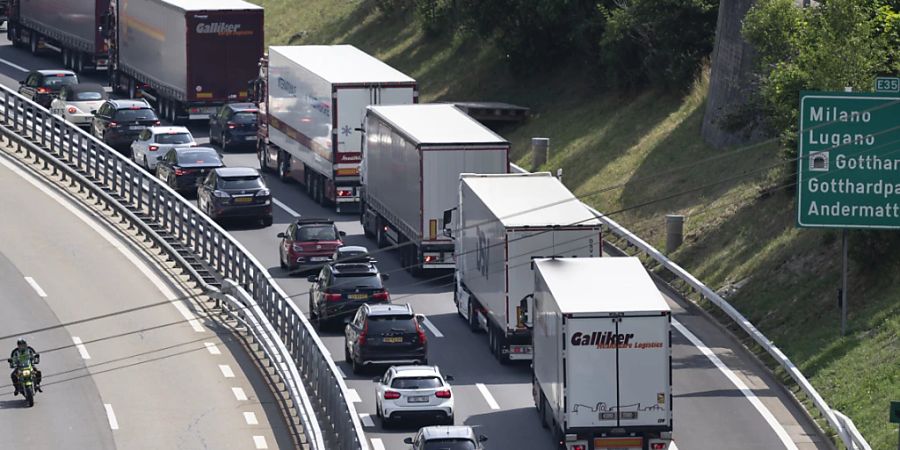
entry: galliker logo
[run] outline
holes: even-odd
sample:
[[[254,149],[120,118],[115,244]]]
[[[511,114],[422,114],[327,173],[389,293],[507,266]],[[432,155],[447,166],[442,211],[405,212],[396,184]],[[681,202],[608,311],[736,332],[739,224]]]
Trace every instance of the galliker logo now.
[[[237,35],[252,35],[254,31],[250,30],[241,31],[242,24],[230,24],[222,22],[204,23],[197,23],[196,30],[197,34]]]
[[[593,346],[599,349],[642,349],[663,348],[663,342],[635,342],[633,333],[617,333],[609,331],[595,331],[589,333],[575,332],[571,338],[571,345],[576,346]]]

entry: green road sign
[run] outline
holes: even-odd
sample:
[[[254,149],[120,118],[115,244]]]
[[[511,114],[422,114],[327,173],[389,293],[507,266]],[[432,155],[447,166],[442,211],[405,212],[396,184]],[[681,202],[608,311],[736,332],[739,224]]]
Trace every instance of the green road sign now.
[[[890,409],[890,423],[900,423],[900,401],[892,401]]]
[[[900,92],[900,78],[896,77],[877,77],[875,83],[875,88],[876,92],[896,93]]]
[[[800,130],[798,156],[798,177],[797,224],[802,227],[850,228],[900,228],[900,95],[862,93],[802,92],[800,103]]]

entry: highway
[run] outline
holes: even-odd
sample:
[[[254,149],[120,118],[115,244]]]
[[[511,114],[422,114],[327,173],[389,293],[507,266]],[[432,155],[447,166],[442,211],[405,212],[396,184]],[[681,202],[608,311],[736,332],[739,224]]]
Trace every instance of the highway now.
[[[677,322],[673,342],[675,439],[679,449],[824,449],[830,447],[785,391],[739,344],[689,304],[663,291],[672,307]],[[523,448],[555,448],[550,434],[540,426],[532,399],[530,369],[525,365],[501,366],[489,353],[485,334],[472,334],[456,314],[452,298],[451,277],[417,280],[400,270],[399,257],[391,253],[378,255],[379,267],[393,276],[386,284],[395,302],[411,304],[417,313],[425,314],[429,321],[429,361],[440,366],[443,373],[454,375],[454,394],[456,398],[456,423],[476,426],[478,432],[489,437],[488,448],[504,449]],[[295,213],[310,217],[333,217],[347,234],[346,243],[376,249],[375,242],[364,237],[356,216],[336,214],[313,203],[297,184],[287,184],[267,175],[268,184],[276,199],[275,225],[265,228],[238,223],[226,224],[239,241],[265,265],[300,309],[306,311],[309,284],[304,277],[289,277],[279,268],[275,234],[284,230]],[[335,330],[321,333],[323,341],[345,374],[348,386],[356,396],[356,405],[374,450],[405,448],[402,439],[415,433],[416,428],[384,430],[375,415],[373,378],[378,372],[355,377],[343,359],[343,333]],[[13,88],[24,74],[20,69],[61,67],[57,58],[37,58],[0,42],[0,81]],[[254,153],[229,152],[225,157],[227,165],[258,167]],[[191,129],[201,142],[207,142],[205,123],[195,123]],[[122,302],[118,299],[86,299],[92,311],[97,303],[105,301]],[[97,388],[90,384],[82,395],[97,398]],[[103,422],[102,408],[95,418],[87,414],[79,419]],[[77,361],[78,353],[66,348],[58,353],[65,353]],[[48,390],[37,402],[48,402],[53,394]],[[229,427],[229,432],[236,433],[243,427]],[[49,374],[53,366],[48,361],[45,372]],[[0,212],[7,208],[0,202]],[[134,292],[131,287],[120,292]]]

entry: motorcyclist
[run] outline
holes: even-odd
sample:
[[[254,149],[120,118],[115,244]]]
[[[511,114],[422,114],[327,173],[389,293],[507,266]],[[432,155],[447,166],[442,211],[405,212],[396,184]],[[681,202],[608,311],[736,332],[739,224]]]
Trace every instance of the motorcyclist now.
[[[11,364],[14,368],[11,374],[12,383],[15,388],[14,395],[18,395],[22,391],[19,385],[16,373],[19,367],[26,366],[31,366],[34,372],[34,385],[37,392],[43,392],[40,386],[41,380],[41,371],[35,367],[39,354],[30,346],[29,346],[24,338],[17,339],[17,346],[12,351],[10,355]]]

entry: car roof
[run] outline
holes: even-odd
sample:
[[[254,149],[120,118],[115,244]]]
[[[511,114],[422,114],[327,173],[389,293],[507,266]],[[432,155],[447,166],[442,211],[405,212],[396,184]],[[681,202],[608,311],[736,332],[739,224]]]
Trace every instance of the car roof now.
[[[395,373],[395,377],[409,377],[432,376],[441,376],[440,371],[436,366],[412,365],[406,366],[393,366],[392,368]]]
[[[476,436],[474,430],[469,426],[428,426],[421,429],[422,436],[424,440],[447,439],[467,439],[476,440]]]
[[[368,253],[367,247],[362,246],[358,246],[347,245],[336,248],[336,251],[340,253],[347,252]]]
[[[247,102],[248,103],[235,103],[227,104],[226,106],[236,111],[258,111],[258,107],[255,104]]]
[[[134,107],[145,108],[150,109],[150,105],[146,101],[142,99],[112,99],[107,101],[111,103],[117,108],[129,108]]]
[[[66,88],[71,91],[76,93],[87,92],[101,92],[106,94],[105,88],[101,85],[96,83],[78,83],[71,85],[67,85]]]
[[[172,150],[179,152],[191,152],[202,151],[219,154],[215,148],[200,146],[195,147],[177,147]]]
[[[355,274],[366,273],[374,275],[378,273],[378,268],[369,262],[347,262],[345,263],[335,263],[331,264],[332,269],[337,276],[343,273],[353,273]]]
[[[407,304],[403,305],[395,304],[368,304],[368,316],[384,316],[400,314],[414,314],[411,306]]]
[[[153,126],[148,128],[153,134],[174,133],[191,133],[186,127],[178,126]]]
[[[246,167],[224,167],[215,169],[216,174],[221,177],[237,177],[256,176],[260,175],[257,169]]]
[[[294,221],[298,225],[324,224],[334,224],[334,220],[329,218],[301,218]]]
[[[47,69],[45,70],[36,70],[35,72],[39,73],[46,76],[47,75],[53,75],[62,74],[75,76],[76,74],[72,71],[68,70],[54,69]]]

